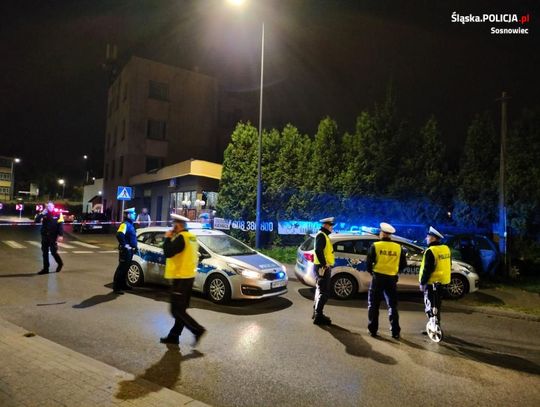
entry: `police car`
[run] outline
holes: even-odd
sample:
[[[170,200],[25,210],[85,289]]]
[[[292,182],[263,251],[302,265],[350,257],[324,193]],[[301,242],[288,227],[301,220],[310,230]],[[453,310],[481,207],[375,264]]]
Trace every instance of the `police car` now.
[[[234,238],[220,231],[196,228],[188,224],[191,233],[196,235],[199,245],[199,262],[193,288],[196,291],[206,294],[215,303],[225,303],[232,299],[257,299],[286,294],[288,279],[285,267],[278,262],[256,251]],[[138,252],[133,256],[133,260],[128,272],[127,279],[130,286],[140,286],[146,283],[168,284],[168,280],[164,279],[165,263],[165,258],[162,247],[168,227],[150,227],[137,229]]]
[[[349,299],[358,292],[367,292],[371,281],[371,276],[366,270],[366,259],[369,248],[374,242],[380,240],[374,235],[342,234],[330,234],[329,238],[333,245],[335,257],[335,264],[332,270],[332,277],[331,284],[333,295],[339,299]],[[408,267],[399,275],[398,290],[405,291],[418,291],[418,276],[424,249],[403,238],[393,235],[391,240],[400,244],[406,252]],[[477,291],[479,287],[479,278],[473,267],[460,261],[452,260],[451,281],[447,288],[447,293],[450,298],[457,299],[468,293]],[[315,235],[311,235],[298,249],[295,270],[296,277],[303,283],[309,286],[315,286],[314,261],[314,254]]]

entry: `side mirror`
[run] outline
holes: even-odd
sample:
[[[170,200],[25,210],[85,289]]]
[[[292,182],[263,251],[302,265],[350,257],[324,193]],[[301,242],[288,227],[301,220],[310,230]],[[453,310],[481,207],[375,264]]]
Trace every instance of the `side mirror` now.
[[[199,253],[199,260],[203,260],[212,257],[207,253]]]

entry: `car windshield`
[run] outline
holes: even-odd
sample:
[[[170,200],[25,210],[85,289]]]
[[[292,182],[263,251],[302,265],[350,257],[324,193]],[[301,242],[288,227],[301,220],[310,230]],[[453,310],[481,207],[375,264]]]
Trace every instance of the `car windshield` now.
[[[213,252],[219,255],[228,256],[235,256],[255,254],[257,252],[252,249],[246,245],[239,241],[227,235],[208,235],[204,236],[198,236],[198,240],[209,249]]]

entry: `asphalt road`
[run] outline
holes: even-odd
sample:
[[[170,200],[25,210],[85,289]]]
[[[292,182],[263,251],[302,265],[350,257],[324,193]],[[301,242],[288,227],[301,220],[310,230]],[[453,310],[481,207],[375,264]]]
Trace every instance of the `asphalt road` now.
[[[238,302],[228,306],[217,306],[197,294],[193,299],[190,313],[209,330],[196,351],[190,348],[192,337],[187,331],[181,338],[181,354],[169,351],[157,339],[167,333],[172,323],[168,308],[168,295],[163,287],[149,287],[121,296],[111,295],[111,279],[117,261],[112,237],[85,238],[94,248],[81,245],[68,236],[64,243],[72,247],[62,248],[65,267],[61,273],[39,276],[35,274],[41,267],[38,230],[34,227],[5,227],[0,228],[0,315],[9,321],[65,346],[156,383],[215,406],[390,406],[470,405],[487,406],[537,406],[540,402],[540,326],[537,322],[485,314],[461,309],[443,308],[443,325],[446,335],[445,343],[435,344],[420,334],[425,322],[420,296],[408,294],[401,297],[400,307],[403,338],[397,343],[387,330],[386,311],[381,309],[381,339],[367,336],[367,307],[365,294],[349,302],[330,301],[325,312],[333,319],[334,325],[322,328],[311,324],[312,291],[295,281],[290,281],[288,294],[264,301]]]

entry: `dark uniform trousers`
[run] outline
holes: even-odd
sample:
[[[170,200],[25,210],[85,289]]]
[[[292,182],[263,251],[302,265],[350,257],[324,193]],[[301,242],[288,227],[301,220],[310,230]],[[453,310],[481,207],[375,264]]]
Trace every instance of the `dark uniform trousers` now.
[[[315,313],[319,315],[323,315],[323,309],[330,295],[331,287],[331,268],[327,268],[322,276],[319,275],[320,265],[315,265],[316,285],[315,297],[314,308]]]
[[[48,271],[50,266],[49,257],[49,251],[59,266],[64,264],[61,258],[58,253],[58,248],[57,244],[56,239],[46,237],[42,237],[41,246],[42,253],[43,259],[43,269]]]
[[[185,326],[195,335],[200,335],[205,331],[204,327],[197,323],[192,317],[187,314],[187,309],[189,306],[194,278],[188,278],[184,279],[172,279],[171,296],[171,312],[175,320],[175,325],[170,329],[169,338],[178,338],[181,334]]]
[[[368,330],[373,333],[377,333],[378,329],[379,311],[380,303],[384,297],[388,308],[388,312],[391,329],[393,335],[399,335],[400,331],[399,320],[399,316],[397,308],[397,276],[393,276],[377,273],[373,273],[373,276],[368,293]]]
[[[133,252],[130,248],[129,250],[124,247],[119,247],[119,263],[115,272],[113,280],[113,290],[120,290],[125,289],[127,285],[126,280],[128,271],[132,261],[133,256]]]
[[[437,321],[440,325],[441,313],[440,313],[442,302],[442,293],[443,287],[439,282],[434,284],[427,284],[424,292],[424,296],[425,312],[429,319],[434,316],[437,317]]]

